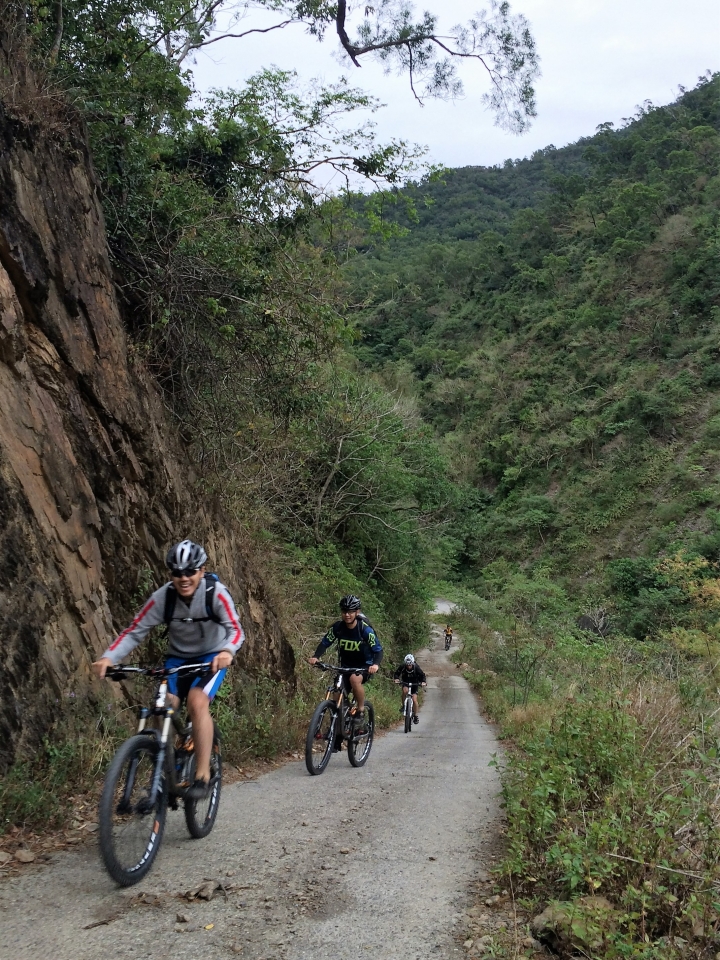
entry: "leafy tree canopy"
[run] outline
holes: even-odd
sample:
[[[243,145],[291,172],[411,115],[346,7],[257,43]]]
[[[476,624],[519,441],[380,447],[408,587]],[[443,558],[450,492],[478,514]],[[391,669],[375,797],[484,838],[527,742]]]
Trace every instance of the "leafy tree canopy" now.
[[[44,34],[50,60],[83,65],[83,69],[120,64],[128,81],[133,74],[148,80],[150,73],[179,72],[194,52],[224,39],[240,39],[294,26],[304,26],[308,32],[321,39],[329,29],[335,29],[341,49],[349,62],[358,67],[362,58],[376,58],[386,67],[406,74],[416,97],[455,97],[463,92],[457,69],[458,60],[468,59],[482,66],[491,87],[483,98],[500,125],[521,132],[536,113],[533,84],[539,73],[538,57],[528,23],[522,15],[514,15],[507,0],[491,0],[491,6],[464,25],[454,26],[449,33],[440,33],[437,14],[426,10],[418,16],[406,0],[384,0],[352,10],[344,0],[329,4],[326,0],[256,0],[237,4],[223,0],[156,0],[152,4],[131,0],[103,0],[91,3],[63,0],[51,6],[36,1],[31,7],[36,28]],[[242,28],[245,17],[255,9],[277,16],[277,21],[266,27]],[[158,54],[165,63],[148,66]]]

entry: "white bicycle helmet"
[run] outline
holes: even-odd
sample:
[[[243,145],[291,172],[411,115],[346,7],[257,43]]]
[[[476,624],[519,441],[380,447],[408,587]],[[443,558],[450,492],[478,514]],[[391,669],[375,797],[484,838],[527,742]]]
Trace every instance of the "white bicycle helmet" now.
[[[415,663],[415,659],[413,655],[411,654],[407,654],[404,659],[404,663],[408,666],[414,665]]]
[[[190,540],[184,540],[169,549],[166,559],[166,564],[170,570],[197,570],[204,566],[207,560],[207,555],[203,547],[196,543]]]

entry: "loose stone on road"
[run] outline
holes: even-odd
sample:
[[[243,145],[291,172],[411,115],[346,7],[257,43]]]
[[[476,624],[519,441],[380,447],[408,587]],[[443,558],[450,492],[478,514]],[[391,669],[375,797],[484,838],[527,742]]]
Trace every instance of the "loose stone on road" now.
[[[47,956],[55,960],[99,960],[106,957],[196,960],[205,955],[263,960],[344,960],[360,956],[378,960],[427,960],[458,955],[455,925],[475,876],[487,868],[480,853],[481,839],[499,830],[498,776],[488,763],[499,747],[470,689],[438,642],[433,650],[420,652],[417,658],[429,678],[420,724],[406,735],[400,726],[377,738],[366,766],[357,770],[349,765],[345,751],[333,756],[323,776],[309,777],[302,761],[290,763],[254,781],[225,786],[216,827],[206,840],[190,840],[181,814],[169,812],[164,842],[152,873],[135,888],[120,891],[106,875],[93,846],[61,855],[50,865],[0,883],[1,956],[21,960]]]

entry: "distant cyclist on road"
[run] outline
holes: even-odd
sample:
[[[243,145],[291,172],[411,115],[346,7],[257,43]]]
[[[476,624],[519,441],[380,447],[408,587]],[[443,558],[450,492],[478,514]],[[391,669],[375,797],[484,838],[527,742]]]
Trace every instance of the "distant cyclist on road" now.
[[[419,711],[417,690],[420,685],[426,686],[427,679],[425,674],[416,662],[413,654],[407,654],[403,662],[394,673],[394,681],[402,685],[402,696],[400,714],[404,713],[404,702],[409,690],[412,698],[413,708],[412,720],[415,724],[419,723]]]
[[[445,629],[444,632],[445,650],[449,649],[453,638],[453,628],[448,624]]]
[[[369,676],[376,673],[382,660],[383,650],[373,628],[366,619],[360,617],[361,601],[356,595],[348,595],[341,598],[339,603],[342,619],[332,624],[308,662],[312,665],[316,664],[333,644],[337,643],[340,667],[356,667],[362,670],[362,674],[346,674],[343,678],[346,692],[352,691],[355,697],[356,709],[355,716],[357,720],[363,720],[365,699],[364,684]]]
[[[227,670],[244,641],[244,634],[228,589],[213,575],[205,576],[206,553],[202,546],[185,539],[169,549],[166,560],[172,580],[154,592],[130,624],[113,642],[98,661],[92,664],[96,676],[103,678],[108,668],[115,666],[142,642],[151,628],[163,623],[168,625],[169,653],[164,665],[168,668],[188,663],[208,663],[208,674],[198,677],[179,678],[171,675],[168,685],[168,701],[176,710],[185,698],[189,716],[192,722],[196,756],[197,778],[186,794],[191,799],[204,799],[209,793],[210,761],[214,729],[209,707],[221,684]]]

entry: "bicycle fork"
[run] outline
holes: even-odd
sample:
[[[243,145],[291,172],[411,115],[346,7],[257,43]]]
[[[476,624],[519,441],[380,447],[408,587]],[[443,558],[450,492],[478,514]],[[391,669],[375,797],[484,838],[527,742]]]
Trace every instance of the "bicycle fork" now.
[[[167,681],[160,685],[156,702],[154,712],[163,715],[163,725],[160,734],[154,731],[159,740],[149,795],[138,801],[135,812],[142,815],[154,810],[161,787],[170,731],[174,710],[165,706],[167,691]],[[134,786],[139,758],[134,757],[129,768],[123,799],[118,806],[118,813],[127,813],[131,811],[130,798]],[[142,710],[140,729],[144,731],[148,711]]]
[[[343,724],[342,715],[340,707],[336,705],[334,710],[330,728],[327,735],[327,739],[330,744],[334,746],[340,746],[343,738]]]
[[[170,708],[164,718],[162,730],[160,736],[160,741],[153,776],[152,786],[149,797],[145,801],[141,801],[137,806],[147,808],[139,812],[147,812],[154,809],[159,791],[160,793],[163,773],[165,765],[165,759],[168,747],[169,734],[174,711]]]

